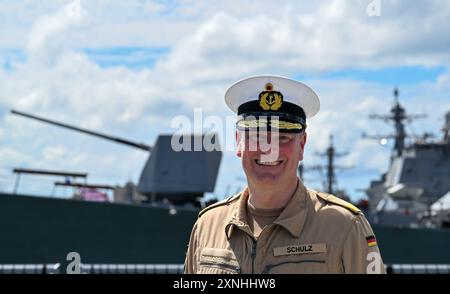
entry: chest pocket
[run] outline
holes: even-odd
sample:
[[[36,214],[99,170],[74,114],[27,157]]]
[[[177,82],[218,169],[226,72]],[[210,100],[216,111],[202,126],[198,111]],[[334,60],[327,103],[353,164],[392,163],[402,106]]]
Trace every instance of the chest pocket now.
[[[298,256],[282,257],[272,263],[266,265],[263,271],[264,274],[319,274],[328,273],[328,266],[326,260],[326,255],[323,253],[319,254],[311,254],[311,256]]]
[[[198,274],[236,274],[240,273],[240,266],[233,252],[229,250],[224,249],[210,248],[203,248],[201,253],[198,270],[197,271]]]

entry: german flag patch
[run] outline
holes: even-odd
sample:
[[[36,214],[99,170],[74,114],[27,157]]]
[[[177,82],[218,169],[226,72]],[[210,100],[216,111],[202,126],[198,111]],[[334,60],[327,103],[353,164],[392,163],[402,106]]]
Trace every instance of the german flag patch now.
[[[377,242],[375,236],[373,235],[366,237],[366,239],[368,247],[370,247],[377,246]]]

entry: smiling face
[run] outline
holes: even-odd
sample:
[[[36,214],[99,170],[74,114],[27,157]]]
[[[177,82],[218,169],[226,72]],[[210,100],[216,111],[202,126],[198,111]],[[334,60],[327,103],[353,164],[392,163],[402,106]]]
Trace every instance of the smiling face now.
[[[238,131],[236,135],[238,142],[237,156],[241,158],[243,168],[246,174],[249,184],[256,185],[260,187],[268,187],[272,188],[281,187],[297,181],[297,170],[299,162],[303,159],[303,154],[307,136],[306,133],[272,133],[268,132],[265,134],[251,131],[247,132]]]

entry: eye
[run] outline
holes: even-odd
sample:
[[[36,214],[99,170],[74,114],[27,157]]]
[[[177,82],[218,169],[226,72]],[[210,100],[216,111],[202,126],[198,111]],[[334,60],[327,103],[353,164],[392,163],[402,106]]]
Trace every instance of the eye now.
[[[293,140],[292,139],[290,136],[285,135],[281,135],[279,138],[280,143],[284,144],[289,143]]]

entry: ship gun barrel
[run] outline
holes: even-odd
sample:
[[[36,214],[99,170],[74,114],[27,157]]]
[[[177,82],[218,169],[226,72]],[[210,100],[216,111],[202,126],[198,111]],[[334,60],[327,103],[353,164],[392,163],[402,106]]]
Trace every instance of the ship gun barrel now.
[[[51,124],[76,131],[104,139],[118,143],[134,147],[143,150],[147,151],[151,151],[151,146],[142,143],[138,143],[128,140],[104,134],[73,126],[63,123],[44,118],[40,117],[30,114],[15,110],[11,110],[11,113],[17,115],[25,117],[43,122]]]

